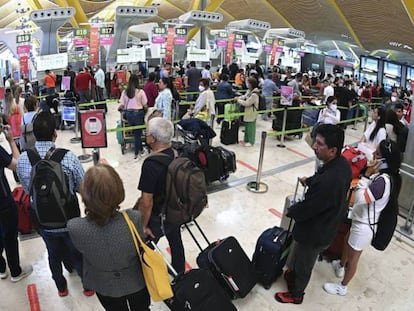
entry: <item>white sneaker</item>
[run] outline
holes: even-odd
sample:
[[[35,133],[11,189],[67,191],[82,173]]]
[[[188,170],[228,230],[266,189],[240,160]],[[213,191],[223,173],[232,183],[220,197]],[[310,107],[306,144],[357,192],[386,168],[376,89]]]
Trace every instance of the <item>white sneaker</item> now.
[[[344,267],[340,265],[340,260],[335,260],[331,263],[335,272],[336,277],[339,278],[343,278],[345,273],[345,269]]]
[[[254,146],[250,143],[248,142],[243,145],[246,147],[250,147]]]
[[[6,270],[4,272],[0,273],[0,279],[7,279],[8,275],[8,272],[6,267]]]
[[[11,282],[17,282],[30,275],[33,271],[33,267],[30,265],[26,266],[22,266],[21,269],[22,270],[20,274],[19,275],[15,277],[11,277]]]
[[[340,283],[325,283],[323,287],[326,292],[330,294],[335,295],[345,296],[347,293],[347,286],[345,286]]]

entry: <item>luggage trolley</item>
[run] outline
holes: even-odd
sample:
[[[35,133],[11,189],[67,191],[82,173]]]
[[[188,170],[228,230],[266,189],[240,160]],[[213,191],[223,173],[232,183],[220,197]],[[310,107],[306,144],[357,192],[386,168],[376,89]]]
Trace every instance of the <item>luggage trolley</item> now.
[[[134,135],[132,130],[122,130],[116,132],[117,138],[117,140],[121,147],[121,153],[124,154],[126,149],[128,144],[131,149],[131,145],[135,144],[134,143]],[[120,118],[117,122],[117,128],[124,128],[129,126],[128,121],[122,117],[122,112]]]

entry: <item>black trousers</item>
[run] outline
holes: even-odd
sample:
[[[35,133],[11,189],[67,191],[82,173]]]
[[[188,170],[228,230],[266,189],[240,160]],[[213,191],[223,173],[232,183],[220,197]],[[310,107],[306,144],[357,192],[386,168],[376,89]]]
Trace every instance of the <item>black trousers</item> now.
[[[19,275],[21,272],[19,257],[18,236],[18,212],[16,207],[14,201],[8,202],[1,202],[7,206],[7,207],[1,209],[0,212],[0,272],[6,272],[6,262],[2,255],[4,249],[5,251],[8,265],[10,270],[11,276],[15,277]]]
[[[149,311],[150,299],[149,293],[146,288],[142,289],[142,290],[132,294],[127,295],[120,297],[112,297],[106,296],[96,293],[97,296],[100,302],[106,311]]]

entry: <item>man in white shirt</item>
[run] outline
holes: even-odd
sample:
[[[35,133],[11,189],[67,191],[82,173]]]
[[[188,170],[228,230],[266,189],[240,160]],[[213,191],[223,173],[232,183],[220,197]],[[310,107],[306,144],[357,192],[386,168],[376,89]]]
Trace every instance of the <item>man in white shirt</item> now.
[[[327,100],[330,96],[334,96],[334,89],[333,84],[326,80],[324,82],[325,85],[323,93],[324,99],[324,100],[325,105]]]
[[[94,77],[96,81],[97,95],[97,101],[103,101],[104,99],[105,78],[105,74],[99,64],[95,65],[95,73]],[[100,103],[97,107],[99,109],[104,109],[106,113],[107,111],[107,109],[106,104],[101,105]]]

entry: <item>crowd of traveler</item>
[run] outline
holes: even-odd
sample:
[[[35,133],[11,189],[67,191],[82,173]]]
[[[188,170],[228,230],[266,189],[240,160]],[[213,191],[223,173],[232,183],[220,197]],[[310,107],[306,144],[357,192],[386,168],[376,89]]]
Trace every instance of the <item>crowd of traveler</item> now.
[[[292,86],[295,101],[300,105],[302,95],[319,95],[327,106],[319,111],[312,148],[321,164],[313,176],[300,178],[300,182],[308,187],[304,200],[291,206],[287,215],[295,220],[292,245],[284,276],[289,291],[275,293],[277,302],[301,304],[318,255],[331,244],[347,206],[347,195],[351,182],[351,168],[342,154],[346,124],[337,126],[341,120],[353,119],[356,112],[354,105],[358,99],[369,102],[385,92],[373,83],[358,83],[352,76],[317,78],[315,73],[300,73],[282,72],[279,66],[266,70],[259,61],[243,70],[234,62],[228,67],[223,65],[216,74],[206,65],[203,70],[197,68],[195,62],[190,62],[187,70],[175,65],[167,64],[155,72],[149,73],[147,83],[142,83],[144,67],[137,73],[130,73],[125,81],[126,88],[119,93],[119,109],[129,125],[146,125],[144,143],[141,129],[133,129],[135,159],[143,155],[143,144],[149,147],[152,154],[160,153],[172,160],[177,156],[171,144],[174,133],[173,119],[182,112],[175,109],[177,87],[175,80],[179,74],[184,75],[182,88],[190,92],[185,99],[190,103],[187,115],[194,117],[204,113],[209,122],[217,114],[224,114],[224,104],[215,100],[227,99],[239,105],[243,112],[244,137],[240,144],[249,148],[255,144],[257,120],[261,93],[266,97],[266,109],[272,109],[274,100],[270,97],[280,94],[281,86]],[[21,89],[15,99],[10,89],[6,94],[6,113],[1,131],[6,137],[11,149],[11,154],[0,147],[1,172],[0,249],[5,249],[12,282],[17,282],[33,272],[32,266],[20,266],[17,233],[17,215],[9,184],[5,176],[4,168],[16,170],[18,179],[27,194],[31,195],[33,162],[33,153],[41,159],[49,159],[56,153],[61,153],[61,167],[66,177],[69,189],[75,200],[67,223],[59,228],[50,228],[40,225],[38,231],[46,246],[50,270],[59,296],[64,297],[69,293],[66,279],[63,275],[63,266],[69,271],[75,269],[82,281],[84,295],[89,296],[96,294],[105,310],[149,310],[150,300],[132,239],[124,239],[130,233],[119,209],[125,197],[123,182],[115,169],[103,161],[85,172],[77,157],[70,151],[57,148],[55,144],[57,134],[55,118],[49,110],[37,111],[36,97],[23,95]],[[356,192],[355,204],[351,214],[352,224],[341,260],[333,262],[335,275],[344,279],[339,283],[327,283],[322,287],[330,294],[346,295],[349,281],[354,277],[361,253],[370,243],[374,233],[370,220],[376,223],[381,212],[390,201],[394,204],[401,185],[399,171],[407,137],[409,120],[407,113],[413,97],[396,88],[388,99],[372,109],[372,121],[360,141],[369,145],[374,152],[373,158],[361,177]],[[140,193],[133,208],[127,212],[142,237],[157,242],[164,235],[171,249],[172,265],[178,273],[185,271],[185,255],[180,226],[162,222],[160,213],[165,197],[167,167],[149,155],[143,162],[137,188]],[[105,99],[105,72],[96,65],[94,77],[86,66],[76,76],[68,66],[66,74],[71,77],[71,85],[78,94],[80,102],[88,102],[93,99],[100,100]],[[13,135],[13,115],[19,113],[22,102],[24,106],[18,125],[32,123],[36,142],[33,149],[20,152]],[[46,90],[49,95],[56,91],[56,76],[47,70],[45,80]],[[6,261],[0,257],[0,279],[8,278]],[[145,121],[145,113],[149,108],[158,110],[161,116]],[[80,208],[75,193],[80,194],[85,207],[85,217],[80,217]],[[273,114],[262,114],[262,120],[272,119]],[[241,89],[246,90],[244,95],[237,93]]]

